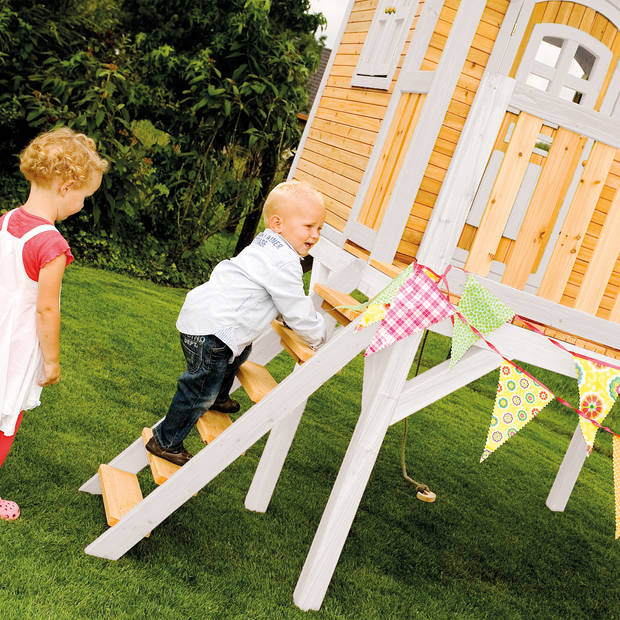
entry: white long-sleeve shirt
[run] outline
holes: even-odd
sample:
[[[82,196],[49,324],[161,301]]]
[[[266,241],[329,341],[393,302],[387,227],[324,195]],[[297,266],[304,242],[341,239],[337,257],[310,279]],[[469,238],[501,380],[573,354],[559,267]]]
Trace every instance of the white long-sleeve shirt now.
[[[284,238],[269,229],[261,233],[238,256],[221,262],[216,266],[207,282],[191,290],[187,295],[176,324],[179,332],[191,335],[215,335],[229,347],[235,357],[249,344],[253,342],[280,313],[288,325],[313,347],[321,346],[325,339],[325,327],[323,317],[315,310],[312,301],[304,294],[300,256]]]

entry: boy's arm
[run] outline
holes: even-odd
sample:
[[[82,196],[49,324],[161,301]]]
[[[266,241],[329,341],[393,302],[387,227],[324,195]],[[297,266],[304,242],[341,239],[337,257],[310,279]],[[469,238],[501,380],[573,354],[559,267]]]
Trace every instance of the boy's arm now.
[[[39,272],[39,282],[36,309],[36,316],[37,332],[44,362],[45,380],[38,382],[42,386],[58,383],[60,376],[59,353],[60,311],[59,303],[61,283],[66,264],[66,256],[62,254],[46,264]]]
[[[316,348],[325,342],[326,330],[323,316],[317,312],[310,298],[304,293],[301,266],[292,262],[279,265],[273,272],[273,277],[268,280],[267,289],[276,307],[286,324],[303,338],[311,346]]]

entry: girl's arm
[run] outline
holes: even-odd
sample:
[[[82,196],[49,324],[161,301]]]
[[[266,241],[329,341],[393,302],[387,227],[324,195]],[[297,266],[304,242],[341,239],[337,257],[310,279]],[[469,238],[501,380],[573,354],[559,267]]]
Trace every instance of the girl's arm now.
[[[60,376],[59,354],[60,308],[59,304],[61,283],[66,264],[66,256],[62,253],[43,267],[39,273],[39,284],[36,311],[37,331],[44,362],[45,380],[38,383],[42,386],[58,383]]]

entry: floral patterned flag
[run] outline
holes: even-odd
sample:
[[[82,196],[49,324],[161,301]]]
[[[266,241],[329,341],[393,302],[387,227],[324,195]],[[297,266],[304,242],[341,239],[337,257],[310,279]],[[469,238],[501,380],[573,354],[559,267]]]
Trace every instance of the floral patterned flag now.
[[[616,528],[615,537],[616,539],[620,537],[620,436],[617,435],[613,435],[613,469],[614,481],[615,499],[616,521]]]
[[[599,423],[603,421],[611,409],[620,392],[620,369],[605,365],[579,356],[573,355],[576,366],[580,398],[580,411],[588,417]],[[591,452],[598,427],[584,419],[580,418],[580,426],[587,445],[588,454]]]
[[[513,318],[514,312],[488,291],[481,286],[471,275],[466,282],[464,291],[457,308],[460,313],[483,335],[496,329]],[[456,316],[454,322],[450,366],[453,367],[470,347],[477,341],[478,337],[468,325]]]
[[[384,318],[365,353],[366,356],[389,346],[397,341],[406,337],[452,315],[455,310],[446,297],[439,289],[437,284],[430,279],[421,266],[416,263],[412,273],[397,293]]]
[[[496,399],[485,448],[481,457],[481,463],[498,447],[514,435],[554,399],[554,395],[550,392],[540,383],[509,363],[501,364]]]

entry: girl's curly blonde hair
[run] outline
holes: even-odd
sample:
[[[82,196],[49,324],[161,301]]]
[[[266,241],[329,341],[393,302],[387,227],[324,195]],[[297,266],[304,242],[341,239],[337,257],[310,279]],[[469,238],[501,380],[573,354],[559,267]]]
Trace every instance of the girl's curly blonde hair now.
[[[81,187],[87,184],[93,177],[94,173],[105,173],[109,167],[109,163],[97,154],[95,142],[84,134],[76,132],[64,127],[51,130],[36,137],[30,143],[20,154],[20,169],[28,181],[43,185],[48,185],[56,179],[69,180],[75,181],[76,187]]]

